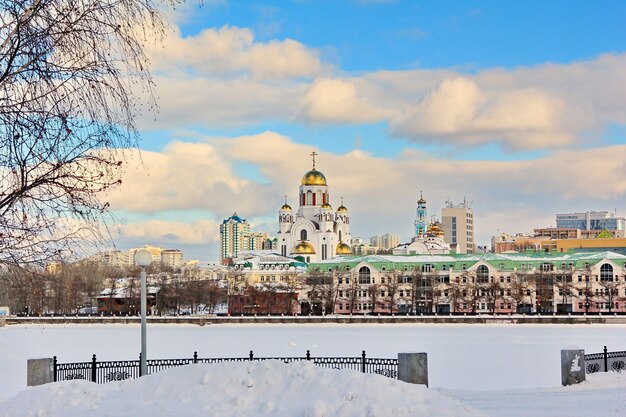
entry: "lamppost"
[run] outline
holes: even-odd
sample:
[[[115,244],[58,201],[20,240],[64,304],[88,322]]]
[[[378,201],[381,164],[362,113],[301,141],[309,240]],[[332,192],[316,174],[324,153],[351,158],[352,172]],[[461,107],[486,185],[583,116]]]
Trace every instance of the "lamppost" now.
[[[142,376],[147,375],[146,329],[146,307],[147,303],[146,296],[147,289],[146,288],[146,274],[145,267],[150,265],[152,262],[152,255],[147,249],[140,249],[135,254],[135,264],[141,267],[141,342],[141,347],[140,370]]]

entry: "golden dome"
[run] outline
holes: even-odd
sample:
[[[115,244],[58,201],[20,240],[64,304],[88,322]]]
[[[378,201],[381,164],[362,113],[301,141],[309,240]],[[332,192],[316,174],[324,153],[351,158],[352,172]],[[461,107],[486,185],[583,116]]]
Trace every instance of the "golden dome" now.
[[[302,179],[301,185],[311,185],[326,186],[327,182],[325,176],[319,171],[313,169],[305,174]]]
[[[302,241],[296,245],[293,249],[291,253],[292,254],[314,254],[316,253],[314,247],[309,243],[305,241]]]
[[[348,209],[344,206],[342,205],[338,207],[337,212],[348,212]]]
[[[336,252],[337,255],[351,255],[352,253],[350,246],[345,243],[341,242],[340,242],[337,247]]]
[[[439,224],[437,223],[431,223],[428,228],[427,233],[428,234],[436,236],[444,236],[444,232],[441,229]]]
[[[292,209],[289,205],[285,203],[281,208],[281,210],[290,211],[292,211]]]
[[[327,209],[332,210],[332,206],[330,204],[326,203],[322,205],[321,208],[323,209]]]

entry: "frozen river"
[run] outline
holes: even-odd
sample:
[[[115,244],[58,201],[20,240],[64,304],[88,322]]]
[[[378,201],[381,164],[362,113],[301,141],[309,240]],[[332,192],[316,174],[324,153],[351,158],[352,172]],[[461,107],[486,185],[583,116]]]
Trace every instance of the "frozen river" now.
[[[586,353],[600,352],[605,344],[611,350],[626,350],[626,325],[535,325],[375,324],[371,325],[345,324],[273,324],[239,325],[225,324],[200,327],[193,325],[148,325],[148,357],[152,359],[190,357],[197,350],[200,357],[247,356],[249,350],[254,350],[256,356],[303,356],[308,348],[313,356],[359,356],[362,349],[371,357],[396,357],[398,352],[428,352],[430,386],[451,389],[487,390],[550,387],[560,386],[560,352],[562,348],[575,346],[585,349]],[[99,360],[137,359],[140,349],[140,325],[17,325],[0,328],[0,397],[9,397],[26,387],[26,359],[57,356],[60,362],[89,361],[92,354],[96,354]]]

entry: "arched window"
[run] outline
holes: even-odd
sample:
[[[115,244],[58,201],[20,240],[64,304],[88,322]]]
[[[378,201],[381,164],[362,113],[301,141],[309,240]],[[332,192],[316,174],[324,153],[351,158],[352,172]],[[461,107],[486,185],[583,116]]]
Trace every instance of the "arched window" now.
[[[603,281],[613,281],[613,269],[612,265],[606,263],[600,266],[600,280]]]
[[[477,269],[477,282],[480,283],[488,283],[489,281],[489,269],[484,265],[479,265]]]
[[[371,282],[371,273],[369,268],[365,266],[364,266],[359,269],[359,284],[370,284]]]
[[[339,237],[339,241],[342,242],[342,232],[343,231],[339,230],[338,237]]]
[[[309,189],[306,194],[306,205],[311,205],[313,204],[312,199],[312,193]]]
[[[300,240],[304,241],[308,240],[307,237],[307,231],[304,229],[302,229],[300,233]]]

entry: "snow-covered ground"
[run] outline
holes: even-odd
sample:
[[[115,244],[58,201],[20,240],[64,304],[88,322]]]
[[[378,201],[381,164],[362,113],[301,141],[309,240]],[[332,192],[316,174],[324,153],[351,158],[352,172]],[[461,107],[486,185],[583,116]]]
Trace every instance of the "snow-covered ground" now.
[[[153,325],[148,327],[148,354],[150,358],[190,357],[196,349],[200,357],[245,356],[251,348],[257,356],[302,356],[308,348],[315,356],[358,356],[363,348],[370,357],[395,357],[399,351],[423,351],[428,353],[430,386],[436,390],[495,416],[555,416],[562,415],[599,416],[626,415],[626,409],[619,393],[626,387],[621,374],[596,376],[588,383],[575,387],[560,388],[560,348],[576,345],[590,352],[599,352],[605,344],[612,350],[626,350],[626,325],[417,325],[413,324],[349,325],[334,324],[314,325],[268,325],[213,325],[201,327],[190,325]],[[11,397],[26,387],[26,359],[57,355],[60,362],[88,361],[94,352],[100,360],[137,359],[140,346],[139,325],[56,325],[40,326],[30,325],[0,327],[0,397]]]
[[[355,371],[318,368],[310,362],[284,364],[278,361],[267,362],[206,364],[192,365],[168,370],[136,380],[99,385],[83,381],[70,381],[42,386],[25,391],[0,405],[0,415],[15,417],[148,417],[196,416],[211,417],[328,417],[405,416],[480,417],[484,414],[423,386],[409,384],[376,375],[364,374]]]
[[[530,416],[539,417],[623,417],[626,413],[626,400],[623,395],[626,385],[626,375],[614,373],[595,375],[588,382],[572,387],[507,391],[452,391],[428,389],[424,386],[409,384],[377,375],[360,373],[356,371],[320,368],[307,361],[287,364],[277,361],[251,362],[189,365],[164,371],[138,379],[99,385],[80,380],[67,381],[30,388],[0,403],[0,417],[169,417],[173,416],[200,417],[375,417],[415,416],[464,417],[503,416],[512,417]]]

